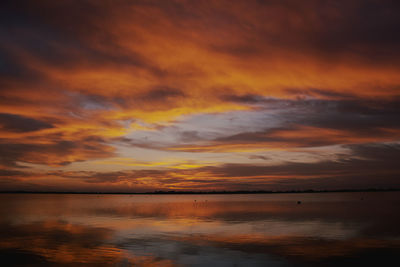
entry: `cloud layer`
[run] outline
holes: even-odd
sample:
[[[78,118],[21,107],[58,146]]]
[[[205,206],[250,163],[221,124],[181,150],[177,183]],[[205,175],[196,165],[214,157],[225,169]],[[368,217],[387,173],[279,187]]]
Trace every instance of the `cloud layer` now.
[[[396,178],[400,169],[393,161],[399,151],[400,131],[399,117],[400,81],[400,39],[398,35],[400,5],[395,1],[356,0],[348,1],[216,1],[43,1],[4,1],[0,13],[0,145],[1,190],[94,190],[117,191],[123,188],[133,191],[166,189],[203,190],[330,188],[399,187]]]

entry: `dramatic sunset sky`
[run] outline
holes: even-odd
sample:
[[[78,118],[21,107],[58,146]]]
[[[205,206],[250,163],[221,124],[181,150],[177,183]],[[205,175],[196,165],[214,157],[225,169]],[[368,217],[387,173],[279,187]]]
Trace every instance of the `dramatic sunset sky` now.
[[[159,190],[275,190],[400,188],[400,2],[395,0],[350,0],[336,1],[306,0],[235,1],[89,0],[33,0],[29,1],[2,1],[0,5],[0,190],[79,191],[124,191],[141,192]]]

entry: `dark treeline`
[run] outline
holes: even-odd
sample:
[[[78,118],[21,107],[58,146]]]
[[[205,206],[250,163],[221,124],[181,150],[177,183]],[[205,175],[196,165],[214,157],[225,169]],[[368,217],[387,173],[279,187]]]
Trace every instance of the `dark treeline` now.
[[[351,189],[329,190],[298,190],[276,191],[259,190],[255,191],[244,190],[228,191],[176,191],[172,190],[164,191],[142,192],[83,192],[61,191],[0,191],[0,193],[40,194],[137,194],[141,195],[146,194],[270,194],[305,193],[326,193],[349,192],[379,192],[400,191],[399,188],[384,189],[372,188],[366,189]]]

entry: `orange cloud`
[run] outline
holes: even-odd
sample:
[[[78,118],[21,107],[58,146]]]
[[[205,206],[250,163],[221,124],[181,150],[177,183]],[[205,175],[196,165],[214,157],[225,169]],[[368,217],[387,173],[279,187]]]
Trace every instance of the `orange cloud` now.
[[[3,62],[0,67],[0,128],[1,166],[15,172],[24,164],[42,164],[60,170],[64,166],[86,161],[114,157],[138,158],[143,167],[168,167],[178,169],[201,169],[204,165],[185,161],[185,157],[208,152],[219,155],[216,161],[228,164],[233,156],[254,152],[284,151],[288,153],[299,148],[394,142],[399,141],[398,109],[400,77],[398,27],[398,7],[388,0],[380,5],[354,0],[342,5],[321,4],[311,0],[299,3],[249,1],[232,3],[228,1],[203,1],[135,2],[120,0],[108,3],[89,0],[82,3],[71,1],[49,1],[29,2],[19,5],[7,4],[1,12],[2,27],[0,34]],[[145,150],[148,155],[156,152],[183,162],[179,165],[162,165],[158,159],[146,164],[140,158]],[[243,116],[244,125],[235,124],[235,120],[200,122],[194,117],[202,114]],[[182,127],[195,134],[190,141],[181,139]],[[158,140],[149,140],[147,131],[159,133]],[[263,112],[269,116],[261,119],[257,116]],[[271,126],[270,118],[280,122]],[[186,188],[182,183],[171,188]],[[207,158],[208,166],[217,165]],[[125,143],[117,140],[132,140]]]

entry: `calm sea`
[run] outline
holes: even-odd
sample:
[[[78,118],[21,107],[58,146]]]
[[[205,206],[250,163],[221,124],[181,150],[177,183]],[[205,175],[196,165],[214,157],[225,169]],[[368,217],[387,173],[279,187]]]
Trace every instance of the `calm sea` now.
[[[386,266],[400,266],[400,192],[370,192],[364,193],[265,194],[227,195],[104,195],[64,194],[0,194],[0,266],[6,266],[157,266],[351,266],[360,266],[367,264]]]

